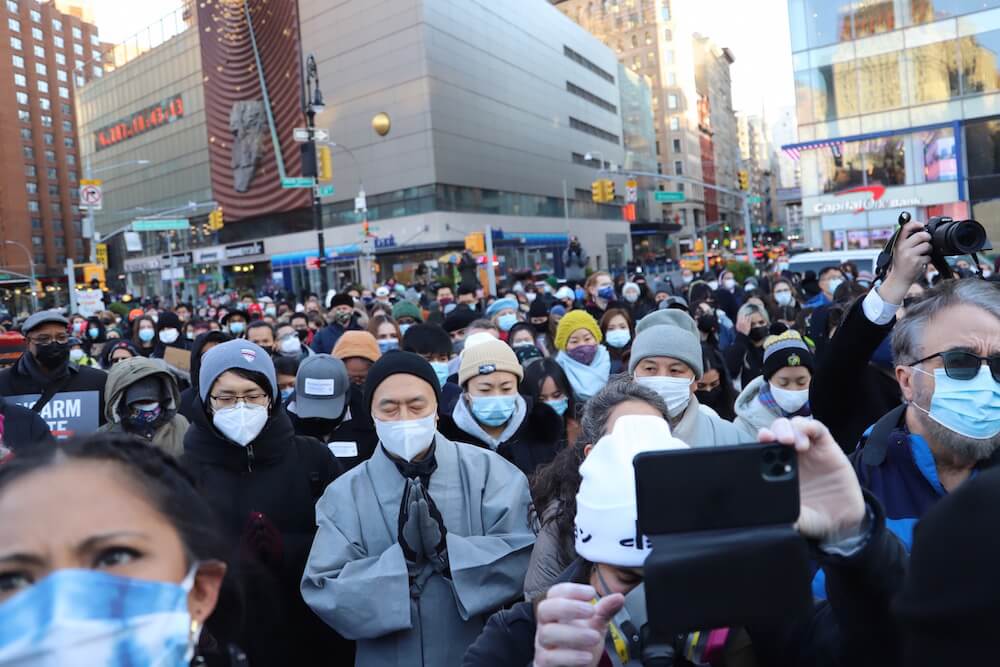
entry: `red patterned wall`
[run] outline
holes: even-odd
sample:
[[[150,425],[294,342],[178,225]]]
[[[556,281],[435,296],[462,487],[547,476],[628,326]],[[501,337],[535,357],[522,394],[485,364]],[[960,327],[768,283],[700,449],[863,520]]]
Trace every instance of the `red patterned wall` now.
[[[310,204],[310,191],[303,189],[282,189],[270,133],[265,119],[259,132],[260,142],[256,152],[260,158],[246,192],[237,192],[233,166],[234,136],[230,128],[230,117],[235,103],[263,99],[242,0],[202,0],[197,4],[211,168],[212,189],[215,198],[224,208],[225,220],[229,221],[305,207]],[[301,107],[301,67],[297,0],[245,0],[249,6],[287,176],[301,176],[301,162],[298,145],[293,139],[293,128],[304,123]]]

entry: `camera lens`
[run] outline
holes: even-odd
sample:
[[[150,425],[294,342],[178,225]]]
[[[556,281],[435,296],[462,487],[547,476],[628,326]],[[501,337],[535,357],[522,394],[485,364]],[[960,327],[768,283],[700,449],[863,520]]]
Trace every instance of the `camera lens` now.
[[[968,254],[982,251],[987,241],[986,231],[976,220],[966,220],[964,221],[947,221],[935,227],[932,232],[934,250],[944,256]]]

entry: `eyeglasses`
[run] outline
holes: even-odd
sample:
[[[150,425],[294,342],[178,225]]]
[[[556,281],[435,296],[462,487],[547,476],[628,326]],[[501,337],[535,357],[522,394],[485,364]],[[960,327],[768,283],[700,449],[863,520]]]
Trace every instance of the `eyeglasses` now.
[[[930,355],[914,363],[916,365],[937,357],[941,357],[947,377],[957,380],[971,380],[979,373],[983,361],[987,362],[994,380],[1000,383],[1000,354],[985,357],[977,355],[971,352],[958,350],[950,350]]]
[[[34,344],[41,346],[45,346],[55,342],[60,344],[64,344],[68,342],[69,338],[69,334],[60,334],[53,336],[43,334],[41,335],[35,336],[30,339]]]
[[[209,396],[217,408],[228,408],[236,406],[241,401],[247,404],[259,405],[260,406],[266,405],[269,399],[268,395],[263,393],[254,393],[241,396],[230,394],[224,394]]]

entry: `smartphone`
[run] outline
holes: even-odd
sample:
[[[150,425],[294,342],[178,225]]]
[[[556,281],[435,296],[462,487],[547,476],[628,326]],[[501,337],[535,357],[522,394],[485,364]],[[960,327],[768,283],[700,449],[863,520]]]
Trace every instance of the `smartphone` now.
[[[638,454],[633,461],[636,477],[639,531],[646,536],[735,529],[772,525],[791,525],[797,520],[799,512],[799,485],[796,453],[793,447],[774,443],[750,443],[736,446],[671,450]]]

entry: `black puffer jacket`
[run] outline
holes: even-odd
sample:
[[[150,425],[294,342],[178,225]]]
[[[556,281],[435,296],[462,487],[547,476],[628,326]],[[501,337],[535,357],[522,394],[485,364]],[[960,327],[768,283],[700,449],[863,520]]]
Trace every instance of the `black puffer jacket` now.
[[[525,475],[530,477],[537,467],[550,462],[554,459],[563,431],[563,421],[551,407],[541,402],[533,403],[531,398],[523,397],[526,404],[526,417],[513,436],[499,445],[497,452],[519,468]],[[475,435],[467,433],[458,426],[451,415],[439,416],[438,431],[452,441],[472,444],[485,448],[490,448],[488,444]]]
[[[230,335],[221,331],[212,331],[198,335],[193,342],[191,348],[190,375],[190,386],[182,391],[178,413],[187,418],[190,423],[194,421],[194,412],[193,405],[199,391],[199,383],[201,359],[205,345],[209,343],[218,344],[233,339]]]
[[[325,489],[342,472],[339,464],[326,447],[312,437],[296,436],[285,410],[279,406],[273,412],[260,435],[244,448],[224,438],[211,422],[199,397],[194,397],[193,420],[185,438],[182,464],[194,477],[199,490],[218,513],[232,550],[230,564],[245,596],[243,630],[235,642],[248,653],[250,665],[311,664],[320,654],[331,664],[350,664],[353,649],[312,613],[300,597],[299,586],[316,529],[314,505]]]

